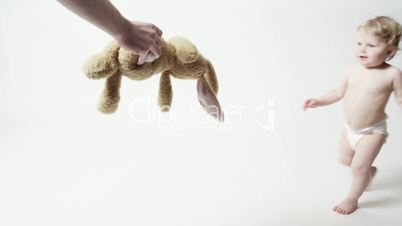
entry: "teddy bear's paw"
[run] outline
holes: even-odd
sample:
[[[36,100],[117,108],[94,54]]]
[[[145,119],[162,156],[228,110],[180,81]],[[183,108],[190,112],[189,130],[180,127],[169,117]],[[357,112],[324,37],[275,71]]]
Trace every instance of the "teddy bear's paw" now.
[[[120,99],[119,97],[115,97],[113,98],[109,98],[103,99],[99,102],[98,106],[98,110],[103,113],[105,114],[109,114],[113,113],[117,110],[119,101]]]
[[[168,112],[170,110],[170,106],[168,105],[161,105],[160,108],[161,111],[164,112]]]

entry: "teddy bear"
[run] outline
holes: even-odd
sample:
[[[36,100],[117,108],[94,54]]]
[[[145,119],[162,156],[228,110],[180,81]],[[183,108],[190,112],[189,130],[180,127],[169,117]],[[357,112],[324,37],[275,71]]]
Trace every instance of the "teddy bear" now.
[[[144,80],[156,74],[161,74],[159,86],[159,106],[162,112],[169,111],[172,101],[173,94],[171,81],[171,77],[179,79],[190,79],[197,80],[196,88],[198,95],[198,99],[204,110],[219,121],[223,122],[224,115],[217,97],[218,87],[218,83],[215,71],[211,63],[199,53],[196,47],[189,41],[184,38],[176,37],[165,41],[162,49],[162,53],[159,58],[150,63],[145,63],[141,65],[136,64],[139,56],[120,47],[116,41],[112,41],[102,52],[91,57],[84,63],[83,68],[84,74],[90,79],[107,79],[98,104],[98,110],[103,113],[107,114],[115,112],[117,110],[120,98],[119,92],[122,78],[124,76],[133,80]]]

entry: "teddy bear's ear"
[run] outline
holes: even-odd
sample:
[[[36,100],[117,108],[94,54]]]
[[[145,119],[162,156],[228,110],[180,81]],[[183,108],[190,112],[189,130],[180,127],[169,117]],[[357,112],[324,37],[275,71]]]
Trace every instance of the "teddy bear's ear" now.
[[[197,82],[197,86],[198,98],[200,103],[203,107],[203,108],[207,113],[211,115],[219,121],[222,122],[224,121],[224,114],[222,110],[219,102],[215,94],[210,86],[204,77],[201,77]]]
[[[83,68],[84,73],[88,78],[93,79],[100,79],[109,77],[113,75],[113,73],[117,71],[118,67],[118,60],[117,62],[119,46],[118,43],[114,41],[107,46],[104,51],[91,57],[84,63]]]
[[[191,63],[195,61],[199,58],[199,53],[196,47],[189,41],[183,38],[179,37],[175,37],[168,40],[168,44],[169,42],[175,49],[176,54],[179,60],[183,63]]]

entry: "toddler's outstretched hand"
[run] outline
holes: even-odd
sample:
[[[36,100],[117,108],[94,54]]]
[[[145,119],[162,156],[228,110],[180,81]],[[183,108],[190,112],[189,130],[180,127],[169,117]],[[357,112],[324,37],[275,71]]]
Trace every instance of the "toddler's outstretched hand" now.
[[[304,101],[303,108],[304,112],[307,108],[315,108],[319,106],[319,100],[311,98],[307,99]]]

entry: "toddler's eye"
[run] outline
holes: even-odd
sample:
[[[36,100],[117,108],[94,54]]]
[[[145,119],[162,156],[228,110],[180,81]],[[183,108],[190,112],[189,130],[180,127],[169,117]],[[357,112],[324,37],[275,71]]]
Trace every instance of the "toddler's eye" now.
[[[361,42],[359,42],[355,43],[359,46],[361,46]]]
[[[374,47],[376,46],[372,44],[368,44],[369,47]]]

